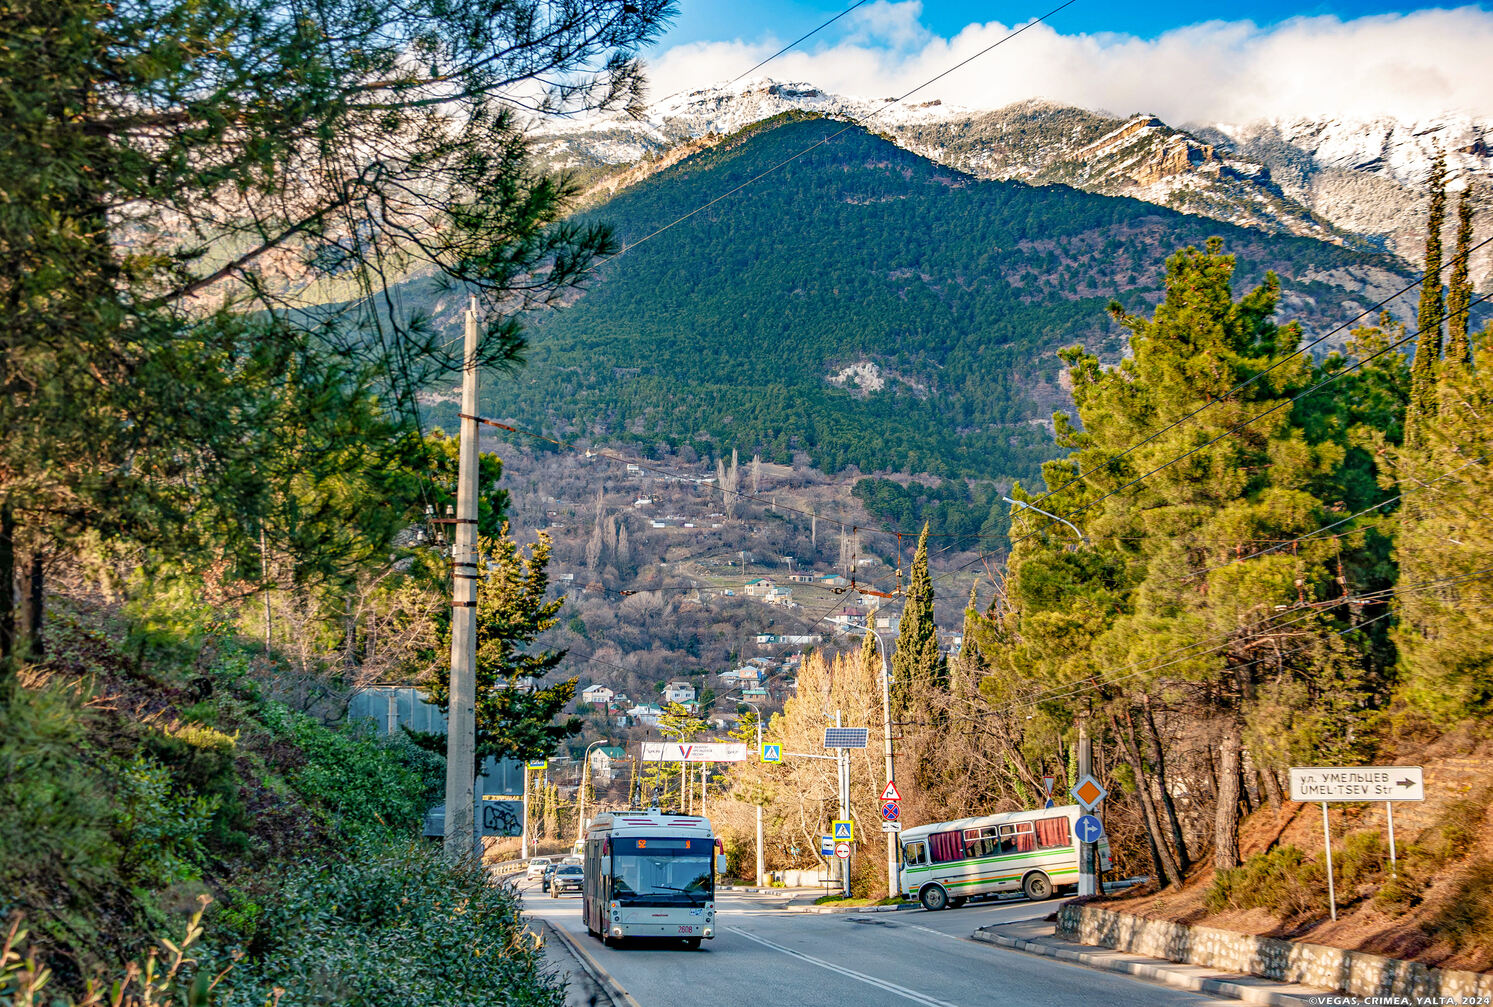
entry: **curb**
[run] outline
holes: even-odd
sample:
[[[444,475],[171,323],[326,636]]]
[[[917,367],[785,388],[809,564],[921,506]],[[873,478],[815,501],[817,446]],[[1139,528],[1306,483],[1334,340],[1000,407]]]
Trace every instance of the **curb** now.
[[[1303,1007],[1308,1001],[1301,997],[1221,979],[1204,978],[1180,974],[1168,967],[1174,963],[1159,961],[1155,964],[1135,962],[1117,961],[1103,957],[1103,952],[1081,952],[1032,941],[992,934],[984,930],[976,930],[971,936],[973,940],[1027,953],[1068,961],[1100,970],[1127,974],[1161,983],[1175,988],[1277,1007]]]
[[[789,906],[777,911],[802,914],[846,914],[892,912],[922,908],[916,903],[895,905],[845,907],[827,906]]]
[[[640,1007],[636,1000],[630,996],[622,986],[588,953],[582,950],[572,937],[562,929],[546,921],[541,924],[545,931],[557,937],[591,979],[608,997],[615,1007]]]

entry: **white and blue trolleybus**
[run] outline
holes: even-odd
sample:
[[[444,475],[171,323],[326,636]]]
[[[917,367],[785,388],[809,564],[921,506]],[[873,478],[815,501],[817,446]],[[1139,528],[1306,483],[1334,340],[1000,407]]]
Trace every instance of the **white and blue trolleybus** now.
[[[589,825],[585,841],[583,911],[588,931],[610,946],[628,937],[677,938],[694,948],[715,936],[714,874],[726,870],[721,841],[714,837],[709,819],[652,810],[601,812]]]
[[[1034,901],[1049,898],[1057,889],[1078,884],[1078,846],[1073,825],[1083,812],[1076,804],[1052,808],[954,820],[905,829],[900,835],[903,857],[900,886],[905,897],[919,900],[926,910],[956,909],[973,896],[1020,891]],[[1100,871],[1111,869],[1108,841],[1102,838],[1099,842]]]

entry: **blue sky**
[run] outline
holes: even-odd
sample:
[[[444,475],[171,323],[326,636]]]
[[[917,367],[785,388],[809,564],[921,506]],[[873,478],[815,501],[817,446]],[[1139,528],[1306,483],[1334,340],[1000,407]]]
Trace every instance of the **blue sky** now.
[[[1272,0],[1231,0],[1205,7],[1175,3],[1127,5],[1097,0],[1080,0],[918,96],[983,109],[1036,97],[1124,115],[1143,111],[1182,124],[1325,118],[1422,120],[1446,113],[1493,117],[1493,11],[1485,3],[1448,7],[1403,7],[1367,0],[1292,6]],[[806,82],[838,94],[873,97],[902,93],[977,52],[1056,4],[1060,0],[976,4],[963,0],[872,0],[797,49],[753,75]],[[676,26],[645,53],[655,96],[722,84],[847,6],[850,0],[683,0]]]

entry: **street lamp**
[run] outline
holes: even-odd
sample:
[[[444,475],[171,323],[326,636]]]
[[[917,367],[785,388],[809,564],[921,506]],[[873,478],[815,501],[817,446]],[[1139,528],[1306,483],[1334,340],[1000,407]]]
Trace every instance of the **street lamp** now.
[[[1036,507],[1023,501],[1019,501],[1003,496],[1002,499],[1014,507],[1022,507],[1036,512],[1068,526],[1073,529],[1083,542],[1087,545],[1091,544],[1086,536],[1078,527],[1062,517]]]
[[[881,690],[883,703],[885,772],[888,786],[894,782],[894,764],[892,742],[892,728],[889,691],[891,672],[885,643],[879,631],[874,627],[874,614],[868,630],[876,641],[882,660]],[[887,862],[888,898],[897,895],[900,889],[898,882],[899,859],[897,833],[887,832]]]
[[[605,743],[608,739],[602,738],[588,745],[583,756],[583,774],[580,788],[578,818],[578,841],[584,838],[586,789],[586,783],[590,773],[589,755],[592,749],[598,745]]]
[[[756,833],[756,883],[760,888],[763,884],[764,870],[763,835],[763,823],[762,808],[760,801],[755,803]],[[743,696],[738,701],[751,707],[756,714],[757,743],[759,756],[762,750],[762,715],[759,707],[754,703],[748,700]]]

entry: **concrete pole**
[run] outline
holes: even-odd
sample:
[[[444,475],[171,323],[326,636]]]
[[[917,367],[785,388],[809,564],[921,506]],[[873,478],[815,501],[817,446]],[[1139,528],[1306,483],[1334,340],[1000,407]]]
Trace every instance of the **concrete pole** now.
[[[885,759],[885,776],[889,786],[894,780],[893,734],[890,709],[889,688],[891,673],[884,643],[879,633],[872,630],[881,653],[882,663],[881,685],[884,726],[883,736]],[[887,843],[887,863],[888,897],[896,896],[899,891],[898,869],[899,865],[899,833],[888,831],[885,835]]]
[[[476,545],[478,458],[478,394],[477,371],[478,336],[476,298],[472,295],[466,317],[461,409],[457,506],[453,551],[453,598],[451,664],[449,699],[444,849],[447,858],[455,860],[466,853],[474,830],[475,674],[477,582],[478,571]]]
[[[846,757],[848,750],[841,748],[836,750],[839,791],[840,820],[849,820],[849,765]],[[843,881],[843,894],[848,899],[851,893],[850,860],[846,859],[841,862],[841,870]],[[837,709],[834,722],[837,728],[841,726],[841,712]],[[851,849],[853,855],[854,844]]]
[[[526,861],[529,857],[529,851],[530,789],[530,770],[526,760],[523,764],[523,775],[524,783],[522,807],[521,850],[521,859]]]
[[[764,851],[763,822],[762,807],[759,800],[755,807],[756,831],[756,884],[760,887],[764,885]],[[754,704],[747,703],[757,712],[756,722],[759,757],[762,750],[762,719],[760,711]]]
[[[1097,891],[1096,877],[1094,873],[1094,854],[1095,844],[1079,841],[1079,880],[1077,893],[1080,897],[1096,895]],[[1092,746],[1088,733],[1086,720],[1081,718],[1079,722],[1078,749],[1078,774],[1080,780],[1092,773]]]

